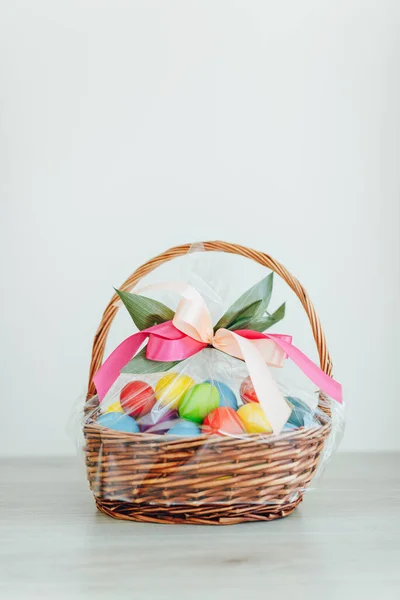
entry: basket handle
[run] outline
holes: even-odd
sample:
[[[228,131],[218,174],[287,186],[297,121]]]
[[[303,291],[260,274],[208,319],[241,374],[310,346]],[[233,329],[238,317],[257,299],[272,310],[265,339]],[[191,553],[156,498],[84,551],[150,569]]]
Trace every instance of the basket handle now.
[[[202,244],[205,251],[218,251],[247,257],[270,269],[282,277],[297,295],[308,316],[319,355],[321,369],[328,375],[332,375],[332,363],[327,348],[325,336],[320,322],[313,305],[306,291],[297,279],[281,264],[267,254],[239,245],[221,241],[209,241]],[[118,310],[116,303],[119,299],[118,295],[114,294],[104,312],[98,329],[95,335],[92,350],[87,398],[91,398],[96,394],[96,390],[93,379],[95,374],[102,364],[107,336],[113,320]],[[125,291],[130,291],[140,279],[147,275],[162,264],[187,253],[193,244],[186,244],[174,247],[151,259],[136,270],[124,283],[119,289]],[[322,408],[327,411],[326,404],[321,404]]]

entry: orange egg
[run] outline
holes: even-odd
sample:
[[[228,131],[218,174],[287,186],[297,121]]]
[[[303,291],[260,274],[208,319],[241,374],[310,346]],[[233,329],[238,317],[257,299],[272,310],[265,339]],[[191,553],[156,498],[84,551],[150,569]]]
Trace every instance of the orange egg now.
[[[223,406],[214,409],[205,417],[202,428],[202,433],[224,435],[238,435],[244,433],[244,428],[242,423],[236,412],[230,407]]]

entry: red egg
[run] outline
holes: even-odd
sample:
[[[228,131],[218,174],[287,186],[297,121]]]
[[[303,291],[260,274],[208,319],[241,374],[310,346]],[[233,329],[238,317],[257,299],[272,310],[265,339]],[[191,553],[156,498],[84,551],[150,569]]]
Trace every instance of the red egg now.
[[[125,385],[120,394],[120,403],[125,413],[133,417],[138,418],[150,412],[152,409],[156,401],[153,388],[145,382],[139,380],[135,380]]]
[[[236,435],[244,433],[244,428],[240,419],[235,411],[230,407],[222,406],[224,407],[219,407],[213,410],[205,417],[202,428],[202,432],[207,434],[230,435]]]
[[[248,375],[243,381],[240,387],[240,394],[241,398],[244,403],[255,402],[259,402],[255,391],[253,385],[251,378]]]

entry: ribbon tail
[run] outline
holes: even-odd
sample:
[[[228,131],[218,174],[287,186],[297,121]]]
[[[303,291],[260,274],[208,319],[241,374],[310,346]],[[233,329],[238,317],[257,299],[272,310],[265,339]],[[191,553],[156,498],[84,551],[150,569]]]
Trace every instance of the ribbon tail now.
[[[341,384],[329,376],[312,361],[301,351],[290,343],[283,339],[272,334],[271,335],[265,334],[272,339],[282,349],[315,385],[333,399],[342,404],[343,400],[342,395],[342,388]]]
[[[239,335],[234,332],[230,332],[236,341],[239,347],[249,372],[257,397],[262,408],[271,425],[273,431],[276,435],[280,432],[291,414],[291,410],[282,393],[279,389],[260,351],[253,345],[251,341]]]
[[[100,403],[104,399],[105,395],[119,376],[122,369],[132,358],[136,353],[139,348],[149,335],[148,331],[143,331],[132,335],[123,341],[111,354],[96,373],[93,378],[97,391]]]

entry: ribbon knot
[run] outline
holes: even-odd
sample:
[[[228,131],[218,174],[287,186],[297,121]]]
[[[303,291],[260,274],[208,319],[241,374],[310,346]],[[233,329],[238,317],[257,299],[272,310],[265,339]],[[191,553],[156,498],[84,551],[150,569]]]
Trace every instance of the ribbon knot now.
[[[119,375],[122,368],[130,361],[147,338],[146,357],[151,360],[162,362],[183,360],[192,356],[206,347],[210,346],[229,355],[245,361],[256,393],[261,406],[272,427],[273,433],[279,433],[290,416],[291,409],[272,376],[268,366],[282,367],[286,357],[291,358],[310,380],[329,396],[341,403],[342,399],[341,385],[326,374],[304,354],[292,344],[291,336],[279,334],[267,334],[249,330],[240,330],[232,331],[222,328],[214,332],[210,313],[204,299],[198,291],[188,284],[181,283],[153,284],[134,293],[139,293],[151,290],[167,289],[179,293],[181,298],[172,321],[159,324],[130,336],[117,347],[100,368],[94,378],[100,402]]]

